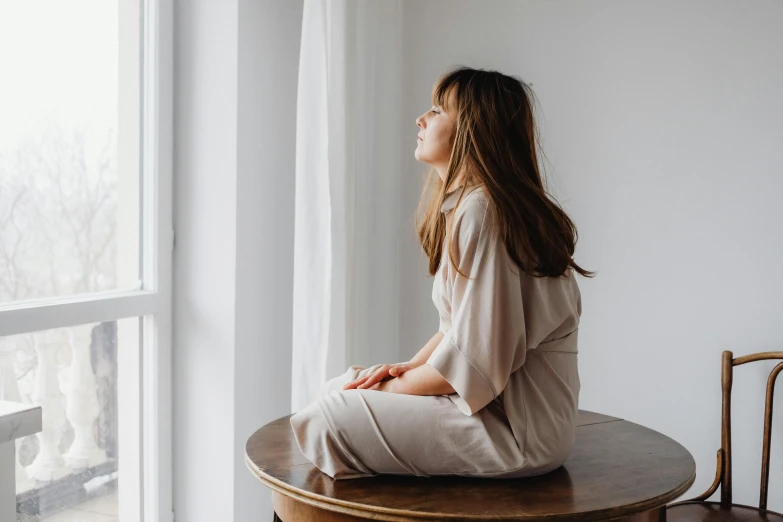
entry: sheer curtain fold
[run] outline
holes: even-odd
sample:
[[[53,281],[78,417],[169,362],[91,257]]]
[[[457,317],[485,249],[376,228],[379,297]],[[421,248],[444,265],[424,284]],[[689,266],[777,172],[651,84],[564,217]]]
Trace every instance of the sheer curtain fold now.
[[[376,61],[398,55],[399,41],[394,20],[399,20],[399,3],[374,0],[304,0],[298,84],[296,154],[295,238],[292,382],[292,411],[297,411],[312,401],[324,381],[345,371],[352,364],[370,365],[376,357],[396,357],[396,297],[387,280],[379,284],[374,276],[378,269],[392,277],[396,272],[395,233],[387,228],[397,224],[396,190],[389,183],[390,166],[375,165],[377,147],[395,147],[394,141],[379,144],[376,128],[395,123],[380,120],[389,109],[378,107],[377,93],[380,81],[383,90],[397,83],[394,66],[379,73]],[[379,199],[393,201],[389,204],[381,205]]]

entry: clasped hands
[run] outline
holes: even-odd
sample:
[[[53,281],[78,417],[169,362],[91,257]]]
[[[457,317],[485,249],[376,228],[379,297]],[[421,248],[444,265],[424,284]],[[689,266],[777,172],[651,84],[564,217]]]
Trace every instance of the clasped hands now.
[[[394,392],[394,379],[400,376],[405,372],[413,369],[420,365],[410,362],[405,363],[387,364],[382,365],[372,372],[348,383],[343,386],[343,390],[356,389],[369,389],[390,392]]]

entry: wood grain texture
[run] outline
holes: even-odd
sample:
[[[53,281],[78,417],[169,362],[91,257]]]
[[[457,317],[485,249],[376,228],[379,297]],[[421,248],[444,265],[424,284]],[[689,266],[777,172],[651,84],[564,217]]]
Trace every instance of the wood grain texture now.
[[[300,502],[277,492],[273,492],[273,504],[275,512],[273,522],[361,522],[371,520],[382,520],[384,519],[359,517],[331,511]],[[666,512],[664,507],[619,518],[608,519],[604,522],[666,522]],[[417,516],[416,518],[401,518],[400,520],[418,521],[423,519]],[[449,521],[464,520],[470,521],[474,518],[450,518]],[[427,520],[442,520],[431,518]]]
[[[276,420],[261,428],[249,438],[246,447],[246,464],[262,483],[278,494],[273,496],[283,509],[290,505],[301,504],[362,519],[395,521],[424,520],[578,520],[585,521],[619,519],[640,520],[658,520],[660,508],[686,491],[695,480],[695,463],[689,452],[675,441],[657,432],[627,421],[590,412],[580,412],[574,451],[564,466],[546,475],[522,479],[487,479],[450,476],[425,478],[395,475],[383,475],[362,479],[335,480],[319,471],[300,453],[292,432],[288,416]],[[300,516],[289,521],[282,513],[277,512],[285,522],[295,522]]]

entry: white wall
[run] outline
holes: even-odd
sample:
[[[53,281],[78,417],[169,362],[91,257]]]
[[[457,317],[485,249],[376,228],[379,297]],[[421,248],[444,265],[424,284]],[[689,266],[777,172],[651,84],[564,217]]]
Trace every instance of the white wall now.
[[[497,1],[434,0],[404,3],[403,68],[403,142],[402,212],[413,213],[420,186],[415,174],[423,169],[413,158],[416,116],[430,107],[430,89],[437,76],[453,64],[496,69],[531,82],[539,100],[550,187],[576,223],[581,234],[575,258],[583,267],[600,272],[594,280],[581,280],[584,310],[580,336],[581,407],[617,415],[660,431],[683,443],[697,459],[697,480],[689,496],[703,492],[712,481],[720,428],[720,351],[731,348],[736,355],[783,348],[780,317],[783,312],[783,234],[783,172],[783,52],[783,4],[772,0],[747,3],[728,1]],[[770,364],[738,368],[735,380],[735,501],[757,505],[763,389]],[[408,358],[438,328],[430,295],[432,279],[425,276],[426,265],[413,236],[401,249],[401,352]],[[781,447],[773,446],[770,509],[783,509]]]
[[[235,406],[234,461],[235,466],[234,521],[271,520],[271,491],[260,483],[244,466],[245,442],[253,432],[268,422],[291,413],[291,353],[293,301],[293,255],[296,92],[302,13],[302,0],[239,0],[238,149],[236,280]]]
[[[256,428],[289,413],[291,381],[290,370],[295,103],[302,2],[286,0],[213,2],[206,0],[175,1],[175,130],[174,375],[173,391],[174,505],[176,520],[190,522],[269,520],[272,512],[270,491],[254,479],[243,463],[245,440]]]
[[[174,225],[175,231],[173,305],[173,499],[176,521],[233,520],[233,493],[235,485],[234,391],[237,215],[236,203],[237,183],[237,0],[218,3],[207,0],[175,1],[174,86]]]

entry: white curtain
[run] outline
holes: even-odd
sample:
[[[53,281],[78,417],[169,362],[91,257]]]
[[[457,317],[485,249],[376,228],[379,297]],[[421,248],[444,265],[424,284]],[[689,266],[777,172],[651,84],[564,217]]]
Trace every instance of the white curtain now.
[[[378,362],[394,362],[397,356],[396,244],[401,227],[398,199],[399,174],[395,169],[399,146],[395,139],[399,94],[400,2],[386,0],[304,0],[298,87],[296,172],[292,411],[297,411],[313,401],[322,383],[346,370],[351,364],[369,365]]]

